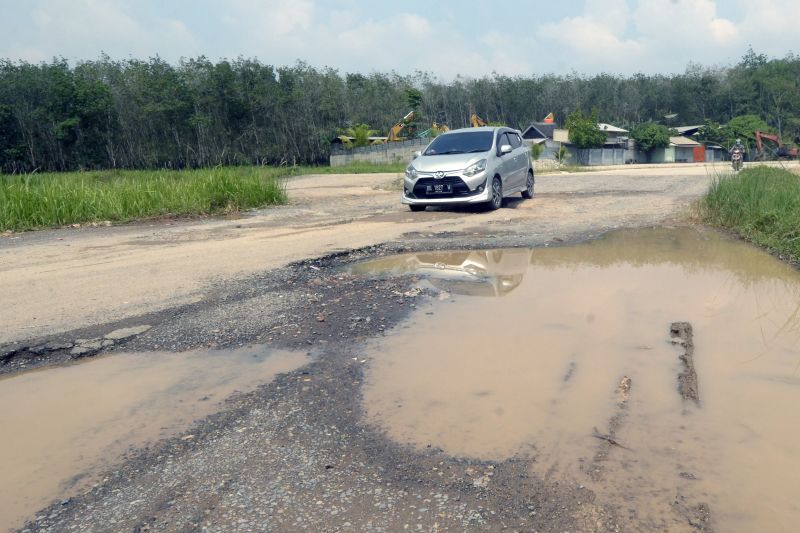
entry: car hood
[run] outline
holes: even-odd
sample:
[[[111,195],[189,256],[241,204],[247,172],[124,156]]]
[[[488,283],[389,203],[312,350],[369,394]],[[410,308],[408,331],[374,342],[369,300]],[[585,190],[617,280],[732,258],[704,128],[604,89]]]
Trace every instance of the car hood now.
[[[411,162],[412,166],[418,171],[423,172],[448,171],[459,171],[482,159],[487,158],[487,152],[482,153],[460,154],[445,155],[419,156]]]

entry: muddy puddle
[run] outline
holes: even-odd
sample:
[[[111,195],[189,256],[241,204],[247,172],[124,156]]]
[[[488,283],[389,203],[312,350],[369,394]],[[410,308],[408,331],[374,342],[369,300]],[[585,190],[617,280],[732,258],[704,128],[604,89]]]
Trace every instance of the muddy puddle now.
[[[711,526],[720,531],[795,531],[800,518],[800,273],[761,251],[711,232],[689,229],[656,229],[616,232],[596,241],[554,248],[406,255],[359,265],[359,272],[411,273],[440,292],[438,300],[374,346],[362,402],[369,421],[397,441],[423,449],[430,446],[456,456],[497,461],[513,457],[531,457],[533,470],[544,478],[584,485],[595,492],[597,505],[612,505],[639,530],[683,531]],[[677,386],[686,346],[671,343],[670,325],[680,320],[692,324],[699,403],[682,397]],[[585,519],[593,524],[593,512],[587,507]]]
[[[262,347],[253,346],[230,351],[196,351],[176,354],[166,353],[119,354],[64,367],[36,371],[0,380],[0,426],[2,433],[0,446],[0,530],[18,527],[35,512],[58,498],[68,497],[96,480],[96,475],[131,449],[186,430],[192,422],[218,409],[221,401],[236,391],[244,392],[270,380],[278,374],[294,370],[309,361],[307,356],[298,352],[268,351]]]

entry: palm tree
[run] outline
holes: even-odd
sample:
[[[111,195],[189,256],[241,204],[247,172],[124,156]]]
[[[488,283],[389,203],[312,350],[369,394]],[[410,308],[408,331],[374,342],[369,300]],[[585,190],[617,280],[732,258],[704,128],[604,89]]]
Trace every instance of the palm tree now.
[[[339,136],[345,147],[350,148],[366,146],[370,144],[369,137],[375,135],[377,132],[371,129],[369,125],[363,123],[347,129],[343,135]]]

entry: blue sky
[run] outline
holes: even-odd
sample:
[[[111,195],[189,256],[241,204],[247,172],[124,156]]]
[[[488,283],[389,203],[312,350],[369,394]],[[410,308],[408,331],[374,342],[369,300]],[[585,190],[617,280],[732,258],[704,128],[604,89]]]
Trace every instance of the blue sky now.
[[[344,72],[396,71],[407,74],[421,69],[446,80],[457,76],[478,77],[496,72],[509,75],[610,72],[619,74],[683,72],[690,62],[708,65],[725,65],[737,62],[751,44],[756,51],[780,57],[791,51],[800,53],[800,32],[797,28],[799,0],[578,0],[489,2],[485,0],[438,1],[406,0],[402,2],[342,0],[192,0],[0,0],[4,31],[0,35],[0,58],[37,62],[61,55],[72,61],[97,58],[102,51],[115,58],[160,56],[173,62],[182,57],[204,55],[212,59],[242,56],[257,58],[266,63],[280,65],[303,60],[315,66],[329,66]]]

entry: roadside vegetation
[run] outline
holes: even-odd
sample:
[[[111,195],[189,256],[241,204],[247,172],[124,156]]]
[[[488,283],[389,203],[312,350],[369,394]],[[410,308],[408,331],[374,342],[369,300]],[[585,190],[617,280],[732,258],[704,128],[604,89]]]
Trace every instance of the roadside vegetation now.
[[[121,170],[0,175],[0,231],[16,231],[94,222],[125,221],[159,217],[205,215],[235,212],[246,209],[286,203],[285,178],[307,174],[356,173],[398,173],[404,170],[404,163],[386,164],[357,163],[340,167],[313,167],[309,166],[279,167],[252,166],[222,167],[188,170]]]
[[[403,130],[402,137],[413,137],[436,123],[453,129],[468,126],[472,111],[490,124],[499,123],[522,129],[552,112],[558,124],[564,124],[577,109],[584,113],[573,117],[607,122],[630,130],[638,124],[654,121],[669,126],[706,124],[699,136],[726,147],[739,136],[751,150],[754,130],[775,132],[788,141],[800,137],[800,55],[772,58],[750,50],[736,64],[716,66],[689,65],[684,73],[627,76],[551,74],[510,77],[498,74],[468,76],[445,82],[425,71],[410,75],[376,72],[365,75],[300,63],[279,67],[251,59],[209,61],[206,57],[188,58],[172,64],[160,58],[115,60],[105,56],[72,64],[64,58],[34,64],[0,59],[0,171],[8,173],[102,169],[203,168],[217,165],[316,164],[327,162],[333,138],[349,131],[358,144],[368,144],[371,130],[382,137],[412,109],[416,116]],[[595,145],[605,138],[592,126],[577,129],[578,143]]]
[[[184,215],[201,215],[230,212],[258,206],[285,203],[286,197],[281,178],[289,172],[285,169],[273,169],[253,167],[222,167],[209,169],[176,171],[165,170],[147,171],[103,171],[17,175],[0,177],[0,230],[23,230],[79,223],[107,221],[126,221],[145,218]]]
[[[800,176],[781,168],[760,166],[743,170],[737,175],[718,178],[713,184],[702,206],[705,220],[710,223],[730,229],[747,239],[794,261],[800,261]]]

